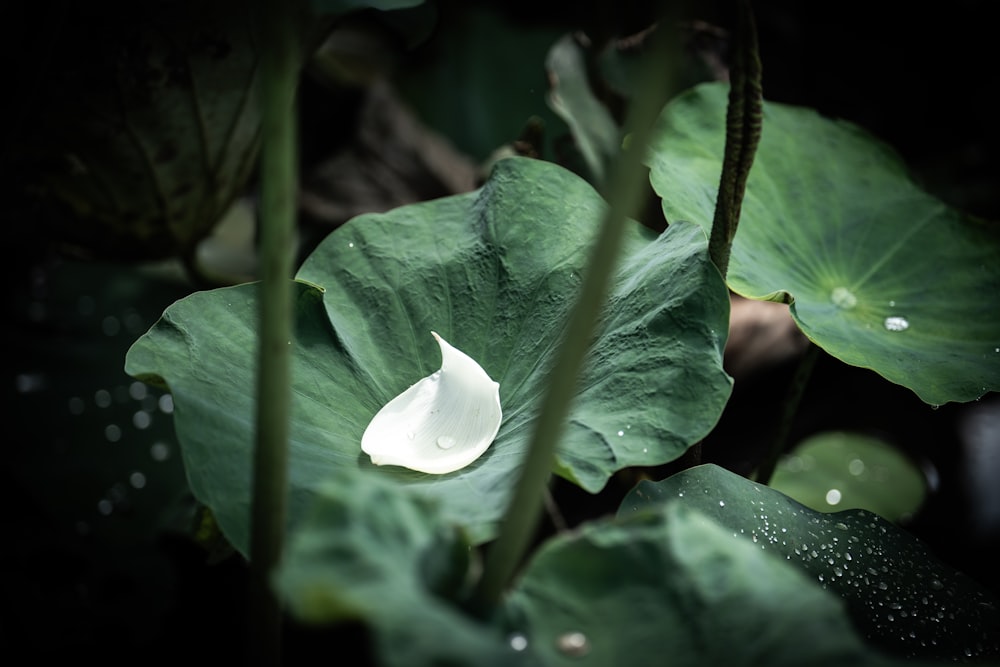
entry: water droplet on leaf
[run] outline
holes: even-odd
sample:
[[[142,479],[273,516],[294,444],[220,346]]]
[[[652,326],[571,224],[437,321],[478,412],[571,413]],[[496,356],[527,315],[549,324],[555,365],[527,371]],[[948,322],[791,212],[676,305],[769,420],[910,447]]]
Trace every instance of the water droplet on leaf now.
[[[896,332],[904,331],[909,328],[909,323],[906,318],[898,316],[891,316],[884,319],[884,326],[886,330]]]
[[[857,297],[845,287],[837,287],[832,290],[830,297],[831,301],[838,307],[842,309],[853,309],[857,304]]]

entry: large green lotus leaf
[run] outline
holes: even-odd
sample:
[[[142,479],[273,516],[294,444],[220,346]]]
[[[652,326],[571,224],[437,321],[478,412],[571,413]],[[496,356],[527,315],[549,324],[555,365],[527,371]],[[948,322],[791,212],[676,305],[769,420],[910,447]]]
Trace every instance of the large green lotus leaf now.
[[[855,625],[873,644],[901,656],[954,660],[977,659],[996,660],[1000,655],[1000,608],[996,599],[965,575],[940,561],[916,538],[876,515],[860,509],[831,513],[817,512],[768,487],[753,482],[717,466],[705,465],[689,469],[658,482],[641,482],[622,502],[618,516],[628,516],[663,503],[680,503],[704,513],[747,544],[801,570],[821,587],[842,596]]]
[[[807,336],[832,355],[852,365],[873,369],[889,380],[909,388],[929,404],[971,400],[1000,388],[1000,253],[1000,226],[976,220],[946,206],[913,183],[900,159],[891,150],[854,125],[825,118],[812,110],[765,102],[762,139],[750,176],[727,275],[730,288],[747,297],[790,301],[792,316]],[[712,221],[724,143],[727,87],[707,83],[689,91],[666,107],[649,158],[652,186],[662,198],[667,220],[692,220],[708,229]]]
[[[310,492],[333,469],[346,467],[390,478],[442,502],[444,514],[472,531],[477,541],[488,537],[503,514],[527,446],[551,364],[606,204],[584,180],[553,164],[513,157],[500,162],[482,190],[354,219],[326,238],[299,270],[293,361],[293,413],[290,472],[293,524]],[[731,382],[721,365],[728,315],[728,296],[720,276],[707,259],[705,234],[694,225],[678,224],[657,238],[636,223],[629,223],[625,249],[557,457],[556,472],[592,492],[600,490],[612,473],[625,467],[654,465],[675,459],[714,426],[728,398]],[[248,530],[257,318],[256,286],[245,285],[195,294],[167,309],[161,321],[132,347],[126,360],[126,371],[139,378],[168,386],[174,397],[177,428],[193,492],[215,512],[226,535],[245,552]],[[447,475],[429,475],[393,467],[373,467],[359,445],[369,420],[389,400],[441,365],[432,330],[478,361],[499,384],[504,416],[496,442],[472,465]]]
[[[552,540],[537,553],[507,601],[509,617],[519,619],[528,649],[537,653],[546,665],[700,666],[705,665],[868,665],[895,664],[863,644],[838,598],[813,585],[790,565],[771,558],[700,513],[673,502],[616,520],[596,523]]]

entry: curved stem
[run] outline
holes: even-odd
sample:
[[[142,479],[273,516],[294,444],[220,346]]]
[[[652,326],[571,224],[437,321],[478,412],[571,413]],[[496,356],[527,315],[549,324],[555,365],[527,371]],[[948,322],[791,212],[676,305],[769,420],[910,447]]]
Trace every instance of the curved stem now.
[[[730,93],[727,111],[725,152],[716,205],[709,243],[709,255],[724,278],[727,274],[732,243],[737,230],[746,184],[761,134],[762,108],[761,64],[759,56],[755,23],[748,0],[739,0],[734,45],[734,60],[730,74]]]
[[[768,484],[774,472],[778,461],[787,448],[789,434],[796,414],[806,387],[819,354],[820,348],[811,342],[800,360],[795,373],[787,390],[782,406],[782,410],[776,433],[771,441],[771,445],[764,459],[758,467],[754,477],[756,481],[762,484]]]
[[[250,550],[251,582],[249,649],[250,664],[280,665],[282,608],[270,583],[283,551],[287,502],[287,459],[291,397],[292,282],[294,217],[296,193],[296,167],[294,97],[298,74],[297,44],[289,5],[276,0],[262,0],[260,18],[261,51],[260,99],[262,143],[261,164],[261,266],[257,395],[257,427],[254,457]]]
[[[484,572],[473,598],[474,607],[481,613],[490,613],[513,577],[536,531],[557,445],[562,434],[576,390],[578,378],[617,263],[627,217],[635,215],[642,201],[648,179],[643,163],[654,121],[675,87],[678,46],[673,20],[664,19],[653,42],[644,77],[646,93],[635,100],[626,130],[630,130],[628,148],[620,152],[613,166],[607,194],[608,208],[584,276],[579,296],[570,314],[566,337],[560,347],[542,405],[540,414],[512,500],[505,515],[498,538],[486,556]]]

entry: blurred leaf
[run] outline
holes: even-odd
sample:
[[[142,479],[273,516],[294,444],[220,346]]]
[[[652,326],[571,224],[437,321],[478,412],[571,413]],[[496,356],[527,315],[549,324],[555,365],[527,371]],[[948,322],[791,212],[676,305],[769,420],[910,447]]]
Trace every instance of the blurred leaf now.
[[[243,189],[256,163],[259,125],[256,102],[257,60],[251,14],[229,1],[191,8],[185,3],[140,4],[128,12],[116,3],[74,3],[64,21],[73,27],[51,41],[55,49],[48,59],[56,64],[42,81],[25,131],[18,136],[15,157],[30,191],[53,207],[51,240],[84,255],[105,258],[152,259],[191,254]]]
[[[444,515],[470,530],[476,542],[488,537],[505,509],[527,447],[549,370],[606,204],[586,182],[554,164],[523,158],[500,161],[488,183],[479,191],[358,217],[327,236],[298,272],[293,369],[293,417],[290,454],[291,520],[295,521],[313,489],[336,469],[344,466],[397,481],[441,502]],[[721,366],[729,299],[720,277],[708,259],[705,235],[694,225],[677,224],[658,238],[635,222],[629,227],[623,256],[556,461],[556,472],[590,492],[599,491],[614,472],[630,466],[648,466],[674,460],[715,425],[729,395],[731,382]],[[130,375],[168,386],[174,397],[176,426],[193,490],[212,509],[227,536],[244,552],[247,542],[257,323],[257,286],[247,285],[195,294],[169,307],[160,322],[131,348],[125,364]],[[496,442],[474,464],[448,475],[427,475],[396,467],[375,468],[360,450],[361,436],[373,415],[394,396],[440,367],[440,354],[432,330],[477,361],[499,385],[504,417]]]
[[[584,51],[572,35],[566,35],[557,41],[550,50],[545,64],[549,75],[550,89],[548,97],[549,105],[568,125],[589,169],[592,182],[599,185],[604,182],[610,161],[620,150],[622,133],[609,111],[594,94],[588,80]]]
[[[894,522],[911,517],[920,508],[926,494],[926,480],[921,470],[902,452],[880,439],[856,433],[828,432],[815,435],[798,444],[793,451],[779,462],[768,486],[816,510],[822,511],[854,509],[865,509]]]
[[[774,490],[712,465],[703,465],[683,471],[660,482],[641,482],[622,502],[618,516],[628,516],[668,502],[682,503],[707,515],[759,550],[800,569],[821,586],[843,597],[855,626],[875,645],[900,656],[951,660],[980,659],[996,660],[1000,655],[1000,608],[996,599],[966,576],[938,560],[921,542],[878,516],[859,509],[829,514],[816,512]]]
[[[278,574],[277,585],[293,616],[309,624],[324,625],[350,618],[362,620],[372,628],[379,665],[528,665],[509,645],[498,630],[476,622],[433,592],[435,581],[447,576],[461,582],[468,573],[469,545],[441,527],[441,523],[432,506],[399,487],[378,479],[362,478],[353,471],[337,475],[318,489],[309,517],[290,542],[287,557]]]
[[[875,370],[887,379],[907,387],[929,404],[972,400],[1000,387],[1000,232],[1000,226],[970,218],[924,193],[910,180],[901,161],[890,149],[851,124],[824,119],[816,111],[766,102],[761,143],[750,176],[740,224],[733,246],[727,282],[736,293],[753,298],[789,301],[793,317],[806,336],[835,357],[850,364]],[[727,86],[706,83],[679,97],[666,107],[649,159],[653,187],[662,198],[667,220],[691,220],[709,230],[712,221],[723,150]]]
[[[374,9],[382,11],[411,8],[423,4],[423,0],[309,0],[310,4],[314,11],[321,14],[344,14],[352,11],[366,9]]]
[[[528,124],[539,119],[544,126],[547,141],[565,131],[565,125],[548,107],[545,100],[547,89],[543,64],[549,48],[564,30],[546,26],[512,22],[501,9],[478,3],[450,3],[429,40],[413,51],[402,65],[394,80],[402,95],[428,127],[448,138],[456,148],[478,162],[484,162],[498,150],[519,138]]]

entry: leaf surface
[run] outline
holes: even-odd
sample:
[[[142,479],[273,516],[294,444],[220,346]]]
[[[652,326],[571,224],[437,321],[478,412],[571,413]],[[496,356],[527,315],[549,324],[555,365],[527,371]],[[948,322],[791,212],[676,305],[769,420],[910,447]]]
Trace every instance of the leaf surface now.
[[[975,657],[995,660],[1000,654],[1000,610],[996,599],[972,580],[939,560],[919,540],[878,516],[861,509],[828,514],[814,511],[770,488],[755,483],[715,465],[703,465],[683,471],[660,482],[642,482],[621,502],[619,517],[641,512],[649,506],[672,502],[683,504],[705,514],[760,551],[798,568],[821,587],[841,595],[856,626],[874,644],[901,656],[953,660]]]
[[[1000,242],[1000,225],[974,219],[953,209],[921,190],[910,178],[901,160],[888,148],[854,125],[825,118],[812,110],[767,102],[764,108],[762,138],[749,179],[727,277],[731,289],[745,297],[789,301],[793,317],[806,336],[834,356],[852,365],[873,369],[887,379],[907,387],[929,404],[972,400],[1000,388]],[[691,220],[710,230],[722,161],[727,94],[726,86],[705,83],[677,98],[665,109],[649,158],[651,183],[662,199],[667,220]]]
[[[520,158],[501,161],[481,191],[359,217],[330,234],[298,272],[293,368],[293,416],[290,454],[291,520],[294,524],[313,489],[336,470],[345,467],[391,479],[443,504],[445,516],[472,531],[476,541],[489,538],[503,513],[526,450],[553,360],[606,204],[584,180],[550,163]],[[659,237],[633,223],[556,461],[556,472],[592,493],[601,489],[611,474],[625,467],[655,465],[675,459],[715,425],[729,395],[732,382],[722,369],[722,352],[727,330],[728,296],[719,274],[708,261],[705,235],[694,225],[678,224]],[[167,386],[173,394],[178,435],[195,495],[213,509],[226,534],[242,552],[247,548],[257,335],[257,286],[251,284],[194,294],[169,308],[159,323],[130,349],[125,369],[137,378]],[[494,444],[472,465],[447,475],[429,475],[390,466],[374,467],[360,449],[361,435],[376,412],[404,389],[440,368],[440,352],[431,330],[476,360],[499,385],[504,418]]]

